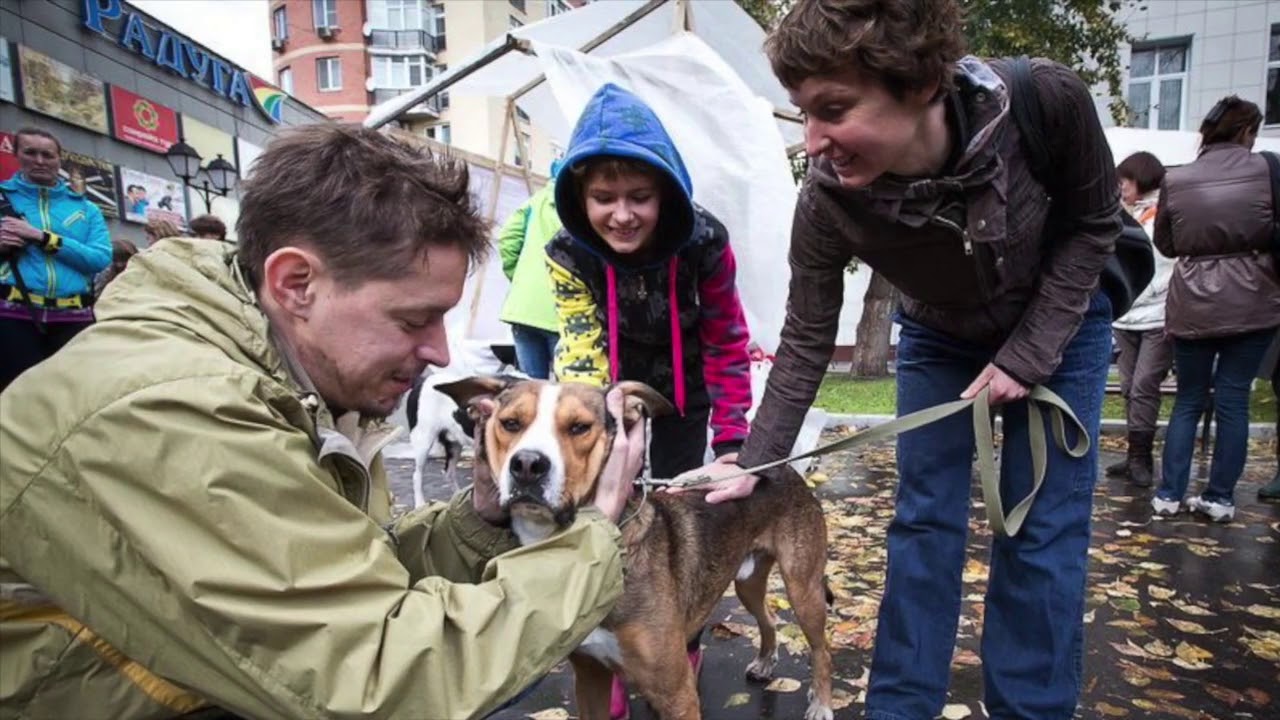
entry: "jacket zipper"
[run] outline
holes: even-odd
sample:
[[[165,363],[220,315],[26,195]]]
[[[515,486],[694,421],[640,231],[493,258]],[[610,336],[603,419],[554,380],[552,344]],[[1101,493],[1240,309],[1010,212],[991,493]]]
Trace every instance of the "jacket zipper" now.
[[[46,298],[57,298],[57,280],[56,271],[51,256],[47,253],[42,253],[46,269],[47,290],[45,294]],[[52,232],[52,219],[49,211],[47,191],[41,188],[38,192],[39,200],[38,209],[45,232]]]
[[[972,259],[982,295],[982,300],[989,300],[993,293],[992,285],[981,258],[977,256],[973,242],[968,232],[967,228],[963,228],[956,223],[943,216],[935,215],[932,219],[938,224],[950,229],[959,235],[962,242],[964,254]]]

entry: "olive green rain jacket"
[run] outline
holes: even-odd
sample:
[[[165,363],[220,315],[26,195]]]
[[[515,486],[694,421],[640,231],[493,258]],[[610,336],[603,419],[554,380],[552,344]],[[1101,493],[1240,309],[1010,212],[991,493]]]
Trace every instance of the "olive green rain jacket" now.
[[[212,705],[256,719],[391,717],[429,720],[485,716],[516,695],[562,659],[604,618],[622,589],[622,559],[616,527],[596,511],[586,509],[568,529],[537,545],[517,549],[514,536],[479,519],[465,490],[450,503],[424,507],[384,529],[390,513],[388,485],[377,453],[390,437],[382,424],[335,420],[269,340],[267,321],[238,272],[228,245],[211,240],[166,240],[135,258],[98,305],[98,321],[50,360],[25,373],[0,396],[0,718],[168,718]]]

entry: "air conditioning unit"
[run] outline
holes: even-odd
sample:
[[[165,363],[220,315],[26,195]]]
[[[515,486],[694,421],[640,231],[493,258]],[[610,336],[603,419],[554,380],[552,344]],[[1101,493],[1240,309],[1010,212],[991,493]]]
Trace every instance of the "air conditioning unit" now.
[[[336,35],[338,28],[334,26],[319,26],[316,31],[318,36],[325,39],[332,39]]]
[[[274,51],[282,51],[284,48],[286,42],[284,38],[273,37],[271,41],[271,46]]]

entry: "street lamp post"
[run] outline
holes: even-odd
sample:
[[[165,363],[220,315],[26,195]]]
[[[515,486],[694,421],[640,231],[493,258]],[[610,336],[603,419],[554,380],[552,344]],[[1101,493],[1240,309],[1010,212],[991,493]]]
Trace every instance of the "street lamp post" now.
[[[220,154],[205,167],[201,167],[202,158],[195,149],[180,138],[178,142],[172,145],[166,153],[166,158],[176,176],[180,178],[185,186],[190,188],[203,198],[206,208],[206,213],[211,213],[211,202],[213,196],[225,197],[238,179],[237,169]],[[192,182],[199,179],[199,184]]]

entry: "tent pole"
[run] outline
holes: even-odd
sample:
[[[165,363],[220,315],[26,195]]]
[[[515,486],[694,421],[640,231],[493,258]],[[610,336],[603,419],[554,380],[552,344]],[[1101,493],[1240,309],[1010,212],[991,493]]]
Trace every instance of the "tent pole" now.
[[[675,0],[676,5],[673,17],[673,34],[681,32],[694,32],[690,0]]]
[[[492,224],[495,218],[505,163],[505,155],[509,133],[515,132],[512,122],[513,113],[509,111],[504,119],[502,134],[499,151],[493,165],[493,178],[488,207],[485,217]],[[488,261],[487,256],[476,272],[476,283],[471,299],[466,334],[468,338],[472,335],[485,282],[485,271]],[[508,101],[508,109],[510,110],[513,101]]]
[[[625,29],[672,0],[650,0],[645,5],[639,8],[578,49],[580,53],[587,54],[625,30]],[[545,74],[540,74],[508,97],[511,99],[516,100],[534,89],[546,80]]]
[[[507,121],[512,127],[517,150],[520,156],[525,161],[521,164],[522,174],[525,183],[527,192],[532,195],[534,191],[530,174],[531,160],[531,148],[526,147],[516,118],[516,105],[513,99],[507,102]]]

